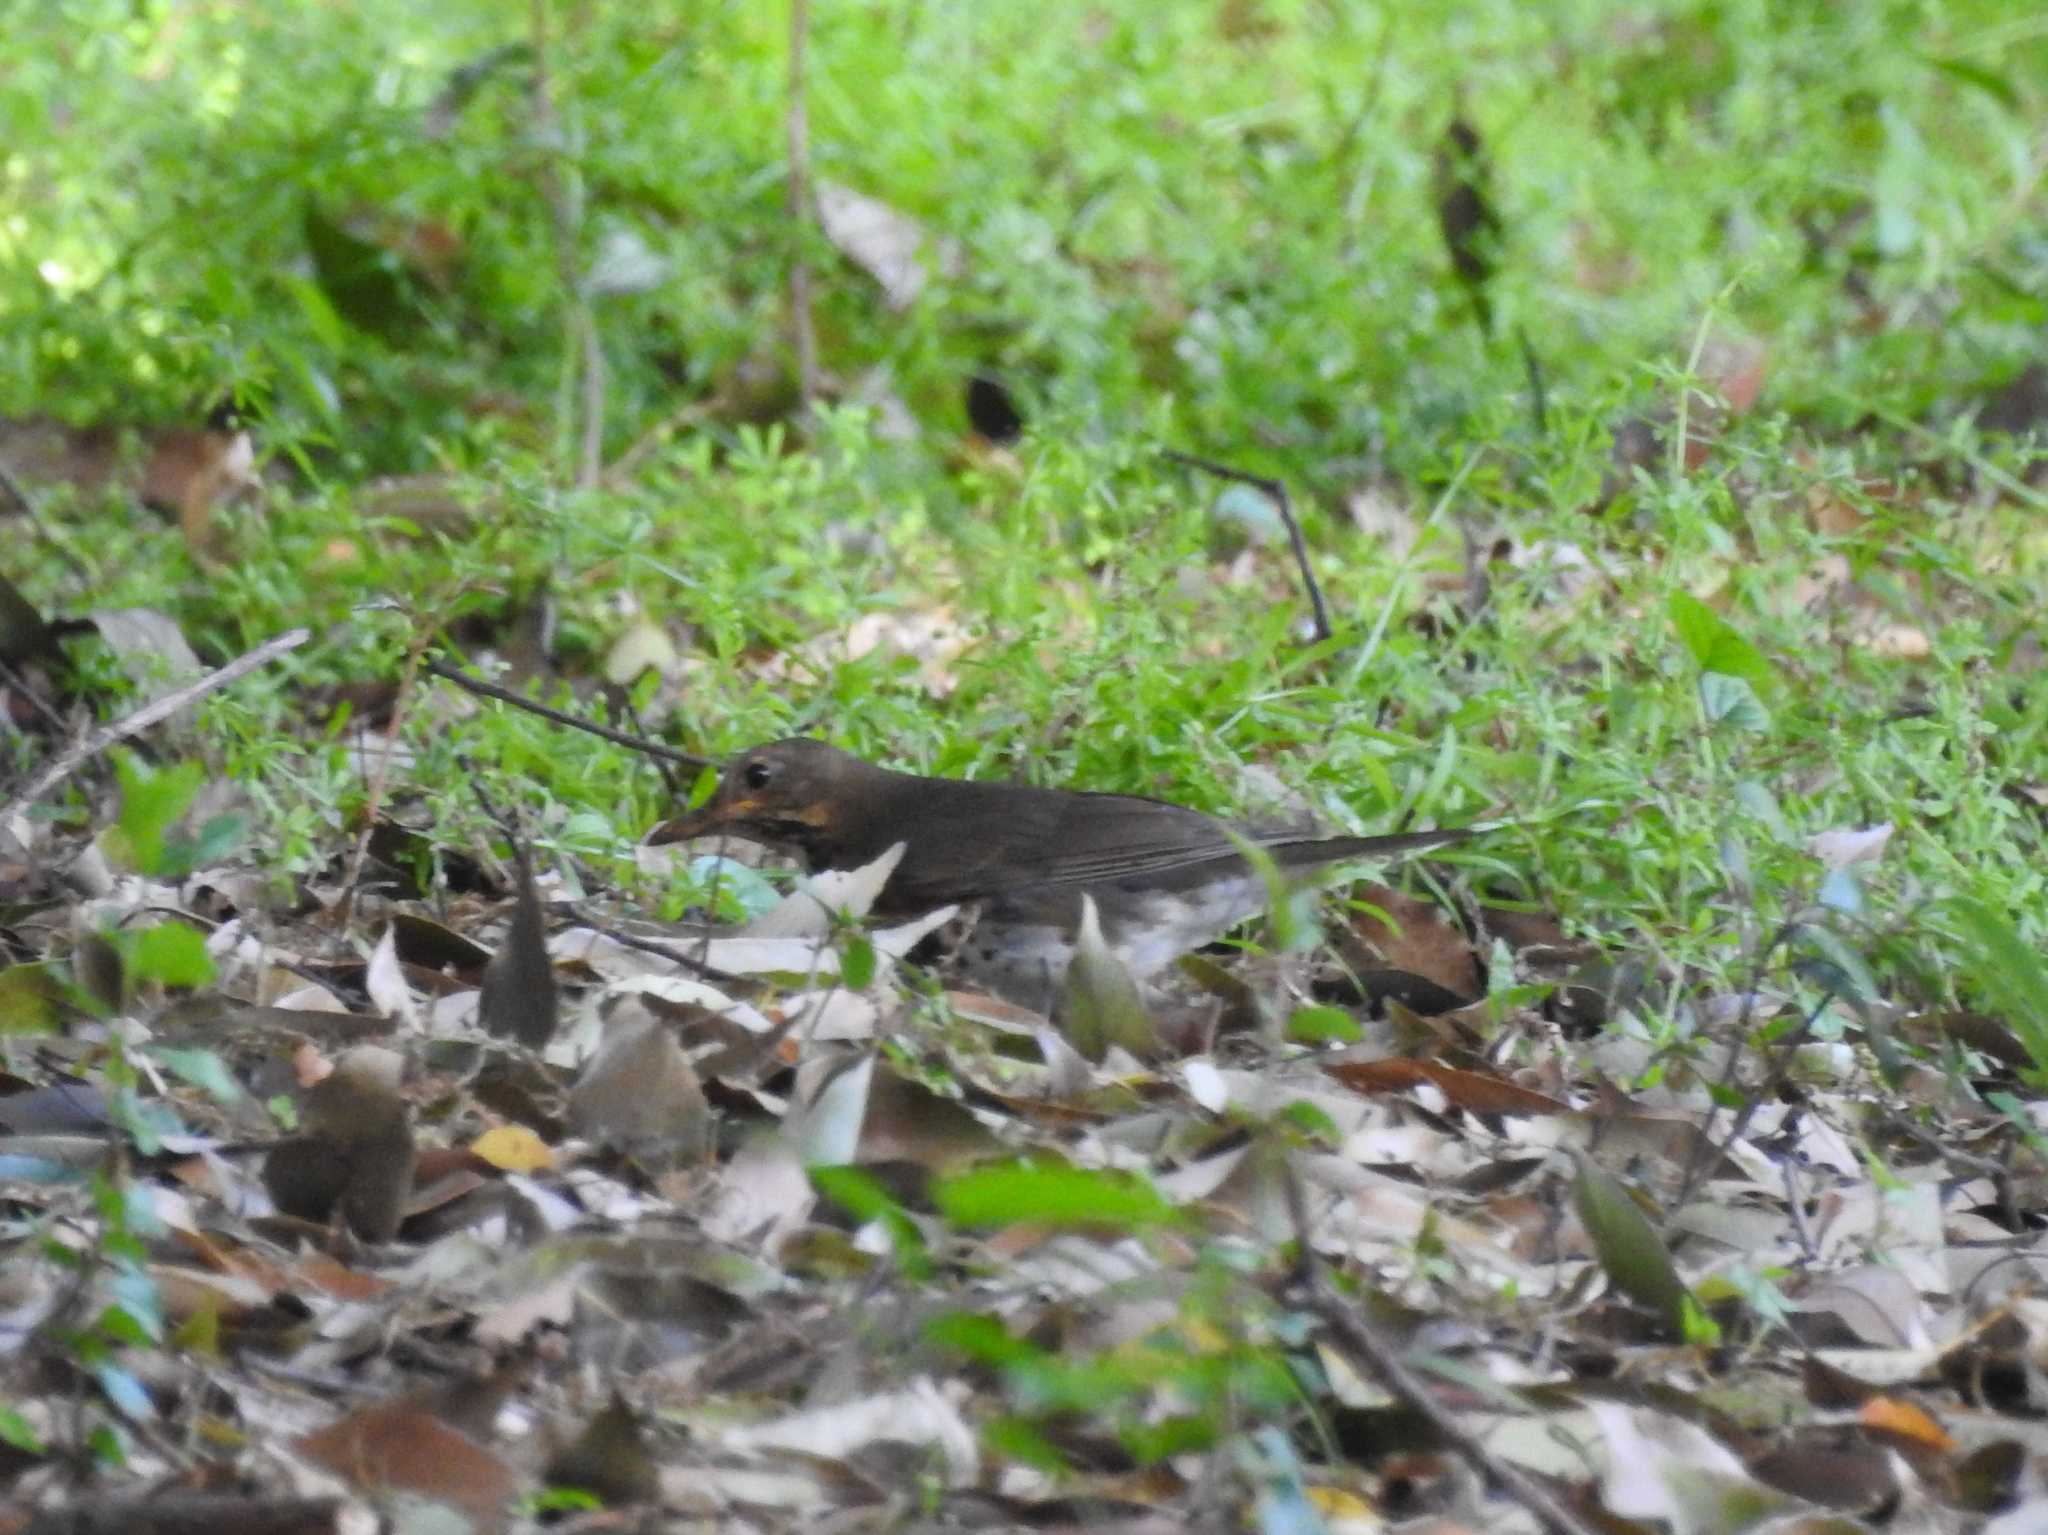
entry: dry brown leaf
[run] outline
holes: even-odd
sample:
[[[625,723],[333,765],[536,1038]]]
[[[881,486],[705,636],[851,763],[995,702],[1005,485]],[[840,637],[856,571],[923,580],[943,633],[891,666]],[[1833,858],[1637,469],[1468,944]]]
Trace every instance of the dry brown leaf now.
[[[1399,1057],[1376,1060],[1323,1060],[1322,1069],[1359,1092],[1370,1093],[1406,1092],[1424,1084],[1437,1088],[1452,1107],[1475,1113],[1506,1115],[1557,1115],[1571,1112],[1571,1105],[1496,1077],[1426,1061]]]
[[[1484,990],[1483,978],[1468,937],[1433,904],[1377,883],[1356,888],[1353,896],[1379,910],[1355,913],[1350,926],[1362,944],[1389,967],[1427,979],[1458,997],[1461,1003],[1476,999]]]
[[[520,1489],[520,1478],[506,1461],[408,1400],[366,1407],[291,1443],[296,1453],[368,1493],[407,1492],[457,1508],[488,1529],[502,1528],[507,1505]]]
[[[712,1126],[709,1106],[695,1070],[670,1027],[639,1009],[621,1006],[607,1025],[607,1041],[586,1065],[569,1096],[568,1119],[576,1133],[644,1159],[691,1161],[700,1159],[709,1147]]]

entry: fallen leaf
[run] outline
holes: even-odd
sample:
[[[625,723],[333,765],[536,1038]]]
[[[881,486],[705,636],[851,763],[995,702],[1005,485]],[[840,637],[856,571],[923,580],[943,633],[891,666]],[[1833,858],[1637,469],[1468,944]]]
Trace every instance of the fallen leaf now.
[[[470,1152],[492,1166],[504,1171],[530,1174],[554,1166],[555,1155],[533,1130],[523,1125],[510,1124],[492,1127],[470,1145]]]
[[[1159,1034],[1134,976],[1105,940],[1093,896],[1084,893],[1081,898],[1081,920],[1063,991],[1059,1016],[1062,1030],[1078,1052],[1090,1061],[1100,1061],[1112,1046],[1118,1046],[1143,1060],[1160,1050]]]
[[[1491,1075],[1404,1057],[1371,1060],[1320,1060],[1322,1069],[1362,1093],[1404,1092],[1425,1084],[1435,1087],[1452,1107],[1474,1113],[1501,1115],[1557,1115],[1572,1112],[1569,1104]]]
[[[482,1028],[495,1036],[510,1037],[529,1050],[542,1050],[553,1036],[558,1022],[558,1002],[554,970],[549,954],[545,921],[533,878],[530,857],[524,847],[515,848],[518,884],[513,918],[501,946],[485,967],[477,1016]]]
[[[458,1508],[489,1530],[503,1527],[507,1503],[519,1490],[519,1478],[508,1462],[407,1400],[365,1407],[320,1430],[294,1439],[291,1447],[304,1458],[369,1493],[407,1492]]]
[[[622,1005],[607,1023],[605,1043],[587,1063],[569,1095],[568,1121],[579,1135],[619,1149],[637,1158],[659,1162],[700,1160],[709,1148],[712,1127],[709,1107],[696,1072],[670,1027],[638,1008]]]

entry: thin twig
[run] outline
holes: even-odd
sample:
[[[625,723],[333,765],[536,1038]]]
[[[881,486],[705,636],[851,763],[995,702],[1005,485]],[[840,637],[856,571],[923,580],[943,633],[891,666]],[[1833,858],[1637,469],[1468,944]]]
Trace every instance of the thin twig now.
[[[787,168],[786,194],[795,255],[790,274],[790,294],[801,406],[807,419],[819,394],[819,369],[812,311],[811,273],[805,254],[811,211],[806,60],[809,25],[809,0],[791,0],[788,43]]]
[[[690,790],[679,782],[671,764],[665,757],[655,756],[655,767],[671,800],[682,800]],[[619,692],[618,704],[634,733],[642,739],[646,738],[645,727],[629,693],[622,688]]]
[[[603,427],[605,412],[606,369],[599,333],[591,306],[586,300],[579,305],[584,360],[583,427],[577,484],[582,489],[596,488],[602,480]]]
[[[1294,555],[1306,588],[1313,612],[1314,640],[1319,643],[1332,638],[1333,630],[1325,598],[1313,572],[1305,539],[1284,483],[1278,479],[1260,475],[1212,460],[1170,449],[1163,453],[1169,461],[1211,475],[1258,489],[1273,502],[1287,530]]]
[[[563,906],[573,918],[600,935],[625,947],[666,959],[694,973],[701,978],[727,988],[743,991],[746,995],[756,995],[765,990],[765,984],[758,979],[723,970],[668,943],[635,935],[603,924],[578,905],[571,903],[556,903]],[[708,953],[708,940],[704,950]]]
[[[83,765],[115,744],[162,721],[206,695],[232,683],[305,642],[310,636],[309,629],[299,628],[280,635],[192,683],[143,706],[118,721],[103,726],[58,755],[0,808],[0,819],[36,801]]]
[[[713,765],[712,761],[568,714],[530,700],[508,690],[469,676],[442,661],[430,659],[424,662],[422,669],[473,694],[501,702],[561,725],[588,733],[635,751],[698,771]]]
[[[1503,1460],[1441,1408],[1394,1348],[1381,1339],[1359,1312],[1331,1283],[1312,1244],[1304,1183],[1298,1166],[1291,1159],[1283,1164],[1286,1194],[1297,1240],[1297,1271],[1309,1293],[1311,1307],[1391,1396],[1426,1421],[1445,1446],[1484,1480],[1497,1486],[1529,1512],[1549,1535],[1590,1535],[1589,1525],[1578,1519],[1545,1488],[1515,1464]]]
[[[66,732],[66,723],[50,703],[45,700],[20,673],[4,661],[0,661],[0,682],[5,682],[27,702],[29,706],[59,733]]]
[[[1710,1158],[1702,1149],[1709,1141],[1708,1124],[1703,1126],[1689,1156],[1685,1176],[1673,1209],[1687,1202],[1700,1178],[1725,1158],[1732,1147],[1741,1140],[1762,1104],[1775,1099],[1790,1073],[1798,1049],[1807,1041],[1818,1021],[1837,996],[1835,987],[1824,989],[1821,999],[1793,1030],[1773,1044],[1767,1075],[1754,1091],[1742,1095],[1742,1103],[1732,1119],[1729,1130]],[[1730,1058],[1730,1075],[1723,1079],[1723,1087],[1732,1087],[1734,1056]]]
[[[1718,1081],[1723,1087],[1733,1087],[1742,1052],[1747,1047],[1750,1024],[1769,958],[1776,950],[1796,936],[1800,924],[1796,911],[1794,916],[1783,921],[1753,959],[1740,1013],[1734,1023]],[[1673,1207],[1684,1205],[1707,1165],[1707,1158],[1722,1112],[1720,1099],[1710,1096],[1708,1109],[1689,1152]],[[1726,1145],[1732,1145],[1736,1137],[1731,1137]]]

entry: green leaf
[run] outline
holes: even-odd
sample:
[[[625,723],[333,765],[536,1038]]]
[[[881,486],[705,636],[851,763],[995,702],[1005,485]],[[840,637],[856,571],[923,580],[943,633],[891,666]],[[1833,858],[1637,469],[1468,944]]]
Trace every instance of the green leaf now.
[[[954,1350],[978,1362],[1001,1367],[1019,1366],[1037,1362],[1043,1358],[1043,1351],[1028,1341],[1017,1337],[993,1317],[971,1312],[952,1312],[937,1317],[925,1325],[924,1336],[934,1345]]]
[[[41,1441],[28,1421],[19,1411],[11,1407],[0,1406],[0,1442],[31,1456],[43,1457],[47,1452]]]
[[[319,287],[336,312],[354,326],[390,341],[401,341],[430,322],[415,287],[395,257],[329,218],[309,199],[303,212],[303,233]]]
[[[1311,1005],[1296,1010],[1288,1017],[1287,1038],[1299,1043],[1318,1044],[1334,1041],[1353,1043],[1363,1040],[1364,1030],[1344,1009],[1328,1005]]]
[[[1735,786],[1735,796],[1738,803],[1767,828],[1777,841],[1788,844],[1794,840],[1791,828],[1771,790],[1757,780],[1743,780]]]
[[[196,837],[189,840],[176,839],[173,844],[173,855],[187,868],[199,868],[219,862],[237,851],[246,840],[250,823],[248,817],[238,812],[228,812],[209,818],[200,828]]]
[[[1725,619],[1702,602],[1683,590],[1674,592],[1667,607],[1680,639],[1703,672],[1718,672],[1759,685],[1771,681],[1776,671],[1764,656]]]
[[[1050,1473],[1063,1473],[1069,1468],[1066,1457],[1056,1444],[1027,1419],[1015,1416],[1004,1416],[990,1420],[983,1430],[983,1438],[990,1448],[1007,1459]]]
[[[205,937],[197,930],[179,921],[167,921],[132,935],[127,946],[128,967],[134,978],[157,981],[165,985],[191,988],[206,985],[214,979],[215,967],[206,950]]]
[[[1718,671],[1708,671],[1701,674],[1699,684],[1703,710],[1710,723],[1753,732],[1763,732],[1769,728],[1770,717],[1750,683],[1742,678]]]
[[[156,1416],[153,1402],[140,1382],[132,1373],[109,1362],[103,1362],[94,1366],[91,1372],[109,1401],[126,1416],[135,1422],[148,1422]]]
[[[889,1237],[898,1265],[913,1279],[929,1278],[931,1266],[923,1234],[903,1206],[891,1196],[878,1180],[856,1165],[815,1165],[806,1171],[819,1194],[835,1203],[861,1223],[878,1222]]]
[[[1597,1259],[1616,1289],[1632,1301],[1658,1315],[1675,1335],[1683,1336],[1692,1297],[1677,1272],[1658,1232],[1625,1187],[1581,1154],[1573,1152],[1578,1167],[1572,1190],[1574,1207],[1593,1244]]]
[[[2010,112],[2018,113],[2023,110],[2019,94],[2008,79],[1988,68],[1966,59],[1921,54],[1916,56],[1927,66],[1973,87],[1981,91]]]
[[[865,933],[852,933],[846,941],[841,956],[840,981],[848,989],[858,991],[867,988],[875,977],[877,965],[876,952],[872,942]]]
[[[221,1057],[212,1050],[157,1046],[149,1052],[169,1071],[209,1094],[218,1102],[230,1104],[240,1101],[244,1094],[243,1089]]]
[[[1011,1163],[977,1168],[936,1182],[931,1191],[935,1206],[952,1225],[970,1227],[990,1227],[1023,1224],[1066,1226],[1109,1226],[1127,1230],[1178,1223],[1180,1214],[1147,1179],[1135,1173],[1081,1169],[1058,1164]]]
[[[168,831],[190,805],[204,779],[204,769],[198,762],[186,762],[153,771],[130,753],[116,757],[116,769],[121,791],[121,809],[114,828],[114,841],[129,864],[145,876],[168,873],[165,851]]]
[[[1830,928],[1816,924],[1802,924],[1797,931],[1798,940],[1814,949],[1828,972],[1826,982],[1846,1000],[1859,1009],[1879,1001],[1880,992],[1874,977],[1862,957],[1847,945],[1840,936]]]
[[[1161,1046],[1156,1028],[1134,976],[1105,940],[1093,896],[1082,894],[1082,917],[1061,1000],[1060,1016],[1063,1032],[1077,1051],[1089,1061],[1101,1061],[1113,1044],[1142,1059],[1156,1054]]]
[[[0,1035],[41,1033],[56,1030],[62,1018],[66,987],[56,970],[46,962],[0,967]]]

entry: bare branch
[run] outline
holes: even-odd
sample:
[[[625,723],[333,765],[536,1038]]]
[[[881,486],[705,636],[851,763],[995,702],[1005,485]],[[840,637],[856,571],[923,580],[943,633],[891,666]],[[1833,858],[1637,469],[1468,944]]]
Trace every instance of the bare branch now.
[[[1224,479],[1256,488],[1272,500],[1285,526],[1312,608],[1315,641],[1319,642],[1331,639],[1333,631],[1325,598],[1313,572],[1305,539],[1284,483],[1278,479],[1259,475],[1212,460],[1173,450],[1165,450],[1164,455],[1171,462]]]
[[[635,751],[698,771],[713,765],[710,760],[680,751],[662,744],[567,714],[461,672],[444,662],[430,658],[422,664],[425,671],[477,695],[501,702],[561,725],[588,733]]]
[[[192,683],[143,706],[123,718],[100,728],[58,755],[0,808],[0,819],[36,801],[83,765],[115,744],[158,723],[202,697],[236,681],[308,640],[310,631],[301,627],[280,635]]]

